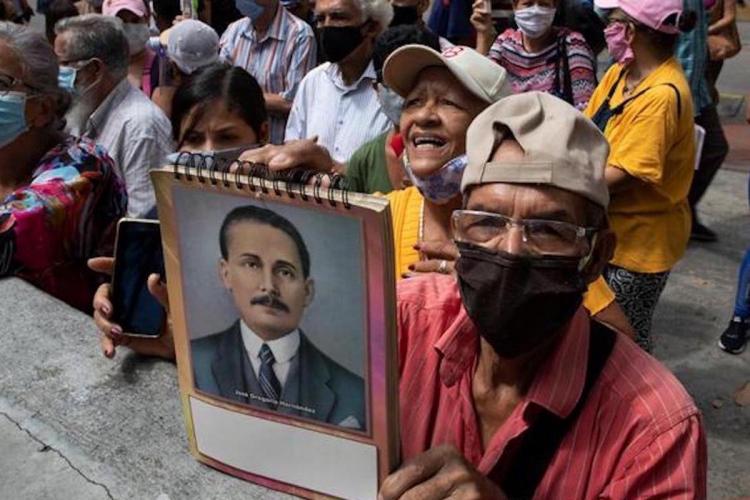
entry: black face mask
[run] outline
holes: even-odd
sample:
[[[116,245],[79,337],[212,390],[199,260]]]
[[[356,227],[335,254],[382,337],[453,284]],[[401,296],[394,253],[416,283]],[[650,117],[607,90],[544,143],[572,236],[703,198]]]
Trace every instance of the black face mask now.
[[[340,27],[328,26],[319,29],[319,33],[320,45],[325,59],[330,62],[335,63],[339,62],[345,58],[359,46],[363,40],[363,36],[361,30],[363,25],[357,26],[348,26]]]
[[[414,6],[399,6],[393,5],[393,11],[394,15],[389,27],[404,25],[411,25],[416,24],[419,18],[417,8]]]
[[[458,243],[460,254],[456,267],[464,306],[481,335],[500,356],[511,359],[530,352],[545,342],[569,321],[580,306],[586,286],[582,273],[578,269],[580,258],[552,256],[534,258],[522,257],[504,252],[492,252],[472,244]]]

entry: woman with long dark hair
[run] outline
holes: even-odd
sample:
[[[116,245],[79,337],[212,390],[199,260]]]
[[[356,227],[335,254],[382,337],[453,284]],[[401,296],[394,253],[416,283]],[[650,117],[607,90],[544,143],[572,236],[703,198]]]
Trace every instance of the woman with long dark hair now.
[[[248,72],[241,68],[220,63],[216,63],[202,68],[186,78],[176,91],[173,97],[171,119],[173,134],[178,151],[212,151],[262,143],[268,139],[268,119],[262,90],[257,82]]]

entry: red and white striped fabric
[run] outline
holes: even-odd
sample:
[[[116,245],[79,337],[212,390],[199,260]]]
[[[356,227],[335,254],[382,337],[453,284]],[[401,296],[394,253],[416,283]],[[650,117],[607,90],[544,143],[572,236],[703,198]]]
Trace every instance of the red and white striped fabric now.
[[[490,477],[501,477],[517,449],[519,439],[529,427],[539,406],[562,417],[568,415],[578,403],[584,384],[589,344],[589,317],[583,308],[579,309],[560,341],[533,380],[527,393],[486,446],[482,443],[481,430],[472,400],[472,378],[478,357],[479,337],[463,307],[455,278],[431,273],[424,277],[402,280],[398,285],[401,436],[403,458],[408,459],[440,444],[453,444],[480,471]],[[593,387],[579,417],[563,440],[537,490],[535,498],[613,499],[650,498],[706,498],[706,444],[700,413],[683,387],[667,369],[623,335],[618,337],[610,357]]]

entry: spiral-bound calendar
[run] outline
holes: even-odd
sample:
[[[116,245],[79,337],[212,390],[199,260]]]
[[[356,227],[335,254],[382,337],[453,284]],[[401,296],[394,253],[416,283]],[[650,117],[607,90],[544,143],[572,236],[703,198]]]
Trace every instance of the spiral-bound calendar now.
[[[376,498],[379,485],[398,460],[397,370],[395,315],[395,288],[391,218],[386,200],[345,190],[341,177],[306,173],[274,174],[261,164],[225,163],[198,155],[183,155],[172,165],[152,172],[162,233],[181,396],[191,451],[198,460],[218,469],[262,485],[306,497]]]

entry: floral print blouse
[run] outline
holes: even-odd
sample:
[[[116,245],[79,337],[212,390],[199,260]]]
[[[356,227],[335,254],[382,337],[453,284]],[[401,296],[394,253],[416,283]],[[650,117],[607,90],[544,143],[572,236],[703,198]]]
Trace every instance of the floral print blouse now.
[[[127,197],[124,185],[114,170],[114,164],[104,148],[85,138],[67,137],[64,141],[46,153],[34,171],[29,185],[21,187],[0,201],[0,276],[19,275],[43,290],[86,312],[90,311],[93,294],[97,285],[97,277],[85,267],[87,259],[96,256],[111,255],[117,221],[126,213]]]

